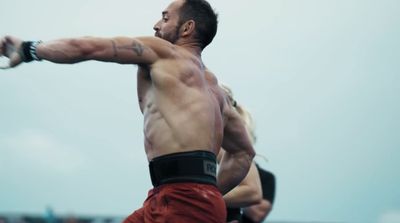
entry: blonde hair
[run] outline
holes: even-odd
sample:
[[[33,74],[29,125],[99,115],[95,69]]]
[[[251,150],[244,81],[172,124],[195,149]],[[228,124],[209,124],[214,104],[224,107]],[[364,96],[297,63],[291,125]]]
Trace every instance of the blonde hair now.
[[[224,84],[220,84],[220,86],[226,94],[228,97],[231,103],[231,104],[240,115],[244,122],[245,122],[246,128],[248,134],[252,144],[255,144],[257,139],[255,133],[255,124],[251,115],[249,111],[242,106],[242,105],[237,103],[236,100],[234,100],[232,91],[228,86]]]

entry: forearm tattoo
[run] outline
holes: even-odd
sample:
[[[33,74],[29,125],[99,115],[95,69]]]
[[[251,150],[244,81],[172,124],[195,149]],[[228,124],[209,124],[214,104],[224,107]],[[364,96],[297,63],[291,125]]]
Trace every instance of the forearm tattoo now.
[[[145,47],[141,44],[134,40],[131,45],[117,46],[114,40],[112,40],[113,51],[114,53],[114,57],[117,57],[118,55],[118,51],[121,50],[129,50],[134,52],[138,56],[142,56],[145,49]]]

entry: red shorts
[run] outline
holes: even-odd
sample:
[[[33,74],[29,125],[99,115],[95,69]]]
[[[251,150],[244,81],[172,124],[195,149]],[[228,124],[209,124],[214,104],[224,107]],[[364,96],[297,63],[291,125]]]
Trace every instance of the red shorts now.
[[[226,207],[221,194],[215,186],[207,184],[189,183],[173,183],[162,185],[149,191],[148,196],[143,205],[143,207],[137,210],[125,219],[123,223],[226,223]]]

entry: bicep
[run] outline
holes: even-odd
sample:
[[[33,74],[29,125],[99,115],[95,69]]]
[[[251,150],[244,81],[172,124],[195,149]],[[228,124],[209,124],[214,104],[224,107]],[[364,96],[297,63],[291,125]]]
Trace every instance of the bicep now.
[[[151,64],[155,62],[158,58],[157,53],[152,45],[138,38],[118,37],[108,39],[102,39],[101,43],[96,52],[95,58],[99,60],[106,61],[115,62],[123,64]]]
[[[156,62],[160,57],[167,57],[171,55],[171,44],[158,38],[146,37],[139,38],[121,37],[107,38],[85,37],[84,38],[72,39],[69,44],[69,48],[74,49],[80,54],[83,60],[95,60],[107,62],[114,62],[122,64],[136,64],[140,65],[143,64],[150,65]]]

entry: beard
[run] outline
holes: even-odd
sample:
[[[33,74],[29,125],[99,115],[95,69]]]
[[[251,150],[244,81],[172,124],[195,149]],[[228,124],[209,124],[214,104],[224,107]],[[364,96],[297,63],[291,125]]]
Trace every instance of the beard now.
[[[175,44],[176,42],[179,38],[179,28],[178,26],[174,29],[168,32],[157,32],[156,31],[155,36],[163,39],[167,41],[173,43],[171,44]]]

